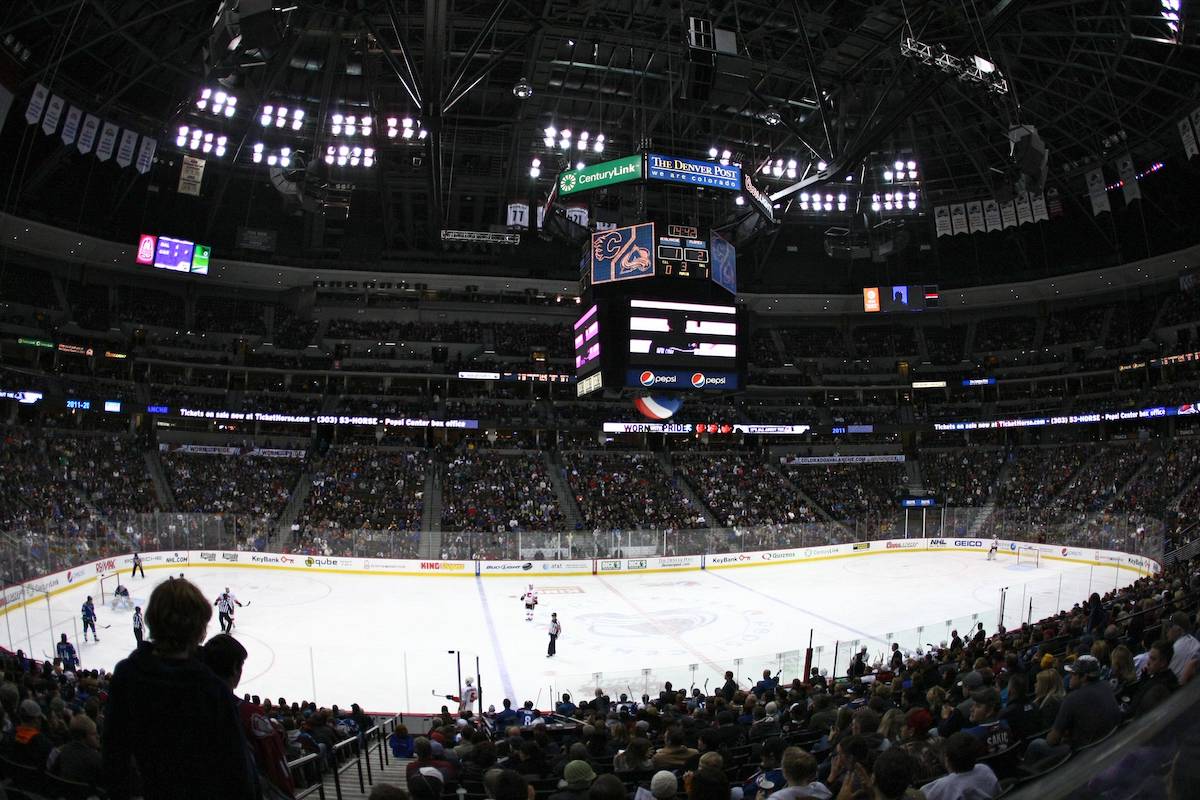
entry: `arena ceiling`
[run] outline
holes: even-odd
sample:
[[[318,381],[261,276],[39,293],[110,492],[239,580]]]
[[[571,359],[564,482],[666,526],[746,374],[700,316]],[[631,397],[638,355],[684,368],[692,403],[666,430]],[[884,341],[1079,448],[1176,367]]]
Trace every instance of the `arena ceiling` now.
[[[86,208],[71,189],[81,182],[79,154],[17,131],[7,210],[73,217],[94,229],[133,230],[171,209],[195,237],[220,241],[240,225],[292,232],[314,252],[368,260],[413,250],[436,250],[442,228],[481,230],[502,223],[510,200],[544,198],[558,169],[584,156],[588,162],[649,148],[695,158],[726,150],[773,193],[814,172],[871,174],[896,158],[918,162],[921,208],[986,196],[1005,180],[1011,126],[1034,125],[1049,151],[1049,180],[1073,207],[1085,204],[1083,172],[1128,150],[1142,166],[1180,150],[1177,122],[1197,101],[1197,39],[1190,31],[1188,1],[1173,30],[1159,0],[1124,2],[1045,0],[830,2],[735,0],[718,4],[627,0],[324,0],[241,0],[241,4],[179,0],[12,0],[0,14],[0,28],[20,106],[38,81],[102,114],[160,136],[159,166],[149,177],[119,173],[90,187]],[[225,156],[211,158],[199,201],[165,206],[153,183],[174,189],[183,149],[173,141],[179,125],[201,126],[229,137]],[[1008,83],[1004,95],[900,53],[906,36],[966,59],[978,55],[993,63]],[[343,168],[322,164],[336,118],[371,116],[372,133],[356,142],[376,150],[373,167]],[[707,78],[687,40],[692,16],[734,33],[737,55],[718,69],[742,76]],[[871,224],[865,215],[801,212],[793,195],[780,203],[781,226],[767,238],[801,239],[836,225]],[[289,203],[271,188],[270,169],[252,158],[258,142],[269,152],[288,146],[292,164],[275,178],[322,185],[317,206]],[[238,96],[233,117],[215,116],[194,107],[204,87]],[[545,146],[546,127],[592,135],[586,151]],[[300,126],[262,127],[265,106],[304,111]],[[732,196],[707,200],[714,221],[738,215]],[[386,119],[412,119],[415,135],[388,137]],[[760,172],[762,164],[796,161],[796,178]],[[345,199],[354,209],[347,220],[333,220],[320,211]],[[1119,253],[1121,235],[1116,227],[1103,243]],[[539,177],[529,176],[534,157],[543,162]],[[603,155],[593,152],[599,134],[606,136]],[[528,85],[533,95],[518,98],[517,85]]]

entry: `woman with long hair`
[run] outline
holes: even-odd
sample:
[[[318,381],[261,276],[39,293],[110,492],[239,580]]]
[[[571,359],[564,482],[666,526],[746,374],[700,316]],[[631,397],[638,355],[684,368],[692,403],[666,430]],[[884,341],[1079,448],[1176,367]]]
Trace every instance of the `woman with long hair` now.
[[[1041,727],[1048,728],[1052,726],[1065,693],[1061,677],[1058,672],[1053,669],[1045,669],[1037,674],[1035,685],[1035,704],[1039,711]]]

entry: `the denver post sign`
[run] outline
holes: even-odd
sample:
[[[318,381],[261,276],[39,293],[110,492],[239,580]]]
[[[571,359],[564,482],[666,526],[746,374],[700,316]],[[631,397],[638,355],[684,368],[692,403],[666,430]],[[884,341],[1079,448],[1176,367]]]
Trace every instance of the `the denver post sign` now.
[[[558,191],[561,196],[592,190],[619,183],[643,179],[643,155],[638,154],[585,167],[581,169],[563,171],[558,178]]]

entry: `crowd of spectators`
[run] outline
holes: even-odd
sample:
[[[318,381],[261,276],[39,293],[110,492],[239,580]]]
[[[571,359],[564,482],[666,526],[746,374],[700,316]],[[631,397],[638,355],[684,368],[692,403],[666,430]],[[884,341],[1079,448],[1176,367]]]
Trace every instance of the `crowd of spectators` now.
[[[96,511],[107,516],[154,511],[159,505],[146,466],[143,451],[132,437],[117,435],[71,436],[54,435],[45,437],[46,456],[50,465],[49,482],[75,488]]]
[[[967,325],[926,325],[923,330],[927,353],[931,363],[941,365],[952,365],[960,363],[965,355],[965,340],[967,332]]]
[[[889,511],[897,507],[897,499],[908,482],[904,463],[883,463],[804,465],[787,467],[787,476],[803,491],[835,520],[850,523],[875,517],[882,511]]]
[[[539,454],[513,454],[487,450],[472,450],[458,453],[445,464],[442,488],[442,530],[506,532],[563,530],[566,525],[544,458]]]
[[[195,329],[200,332],[214,331],[255,336],[265,335],[266,329],[262,304],[256,301],[220,296],[204,296],[196,299],[195,312]]]
[[[1014,316],[1010,317],[987,318],[977,323],[973,344],[974,352],[981,353],[1032,348],[1037,327],[1037,318],[1030,316]]]
[[[586,527],[602,531],[644,529],[682,529],[701,528],[706,526],[703,510],[692,504],[676,483],[678,479],[669,475],[655,456],[645,453],[599,454],[575,451],[564,458],[565,477],[584,518],[583,522]]]
[[[1146,465],[1123,490],[1110,506],[1110,510],[1145,515],[1161,515],[1171,502],[1190,484],[1200,470],[1200,448],[1192,438],[1173,439],[1148,459]]]
[[[1091,462],[1088,469],[1075,471],[1066,486],[1048,509],[1048,518],[1063,522],[1083,519],[1086,515],[1106,508],[1126,483],[1141,467],[1147,457],[1148,449],[1145,444],[1132,443],[1106,447],[1103,456]]]
[[[988,502],[996,488],[999,476],[1008,456],[1002,449],[969,449],[950,451],[931,451],[921,454],[920,467],[925,490],[934,494],[942,505],[954,507],[982,507]]]
[[[215,513],[242,516],[255,520],[260,524],[270,526],[283,510],[296,484],[302,464],[298,459],[172,451],[161,455],[164,470],[180,511],[187,513]]]
[[[1096,455],[1097,448],[1087,445],[1059,445],[1061,446],[1019,448],[1004,484],[998,487],[998,501],[1006,510],[1027,509],[1041,516],[1077,472]]]
[[[741,453],[677,455],[674,460],[675,468],[692,486],[701,500],[713,514],[718,527],[797,524],[817,521],[814,512],[804,504],[780,473],[769,468],[759,457]]]
[[[360,446],[344,446],[331,449],[323,460],[312,469],[311,488],[297,522],[303,527],[392,530],[410,531],[419,529],[422,515],[425,484],[429,461],[428,453],[415,450],[394,451]]]

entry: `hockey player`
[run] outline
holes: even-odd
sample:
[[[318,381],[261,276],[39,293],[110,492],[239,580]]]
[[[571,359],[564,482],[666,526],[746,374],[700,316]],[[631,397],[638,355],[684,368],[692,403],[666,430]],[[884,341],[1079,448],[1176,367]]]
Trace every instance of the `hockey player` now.
[[[479,696],[477,688],[473,684],[473,678],[469,677],[465,679],[465,686],[463,687],[461,697],[457,698],[459,702],[459,715],[473,711],[478,701]]]
[[[224,591],[217,599],[214,603],[218,608],[219,614],[219,622],[222,633],[227,633],[231,632],[234,622],[233,617],[235,610],[235,606],[242,607],[242,605],[230,592],[229,588],[226,586]]]
[[[561,626],[558,621],[556,613],[552,613],[551,621],[548,628],[549,640],[547,652],[547,658],[555,657],[556,652],[556,641],[561,632]]]
[[[56,654],[62,664],[64,671],[74,671],[79,664],[79,660],[74,646],[68,641],[65,632],[56,647]]]
[[[132,606],[129,592],[127,587],[119,583],[114,592],[114,596],[111,605],[114,610],[121,608],[126,610]]]
[[[141,572],[141,577],[145,578],[144,570],[142,560],[138,553],[133,553],[133,565],[130,578],[136,577],[139,572]]]
[[[142,611],[140,606],[134,608],[133,621],[133,631],[138,647],[143,643],[143,633],[144,625]]]
[[[536,592],[534,589],[533,584],[529,584],[526,592],[522,596],[526,612],[526,621],[532,621],[534,617],[534,611],[538,601]]]
[[[997,558],[999,543],[998,536],[994,536],[987,555],[987,560],[994,560]]]
[[[95,642],[99,641],[96,632],[96,615],[92,597],[88,596],[81,608],[81,613],[83,625],[83,631],[84,641],[86,642],[89,628],[91,629]]]

